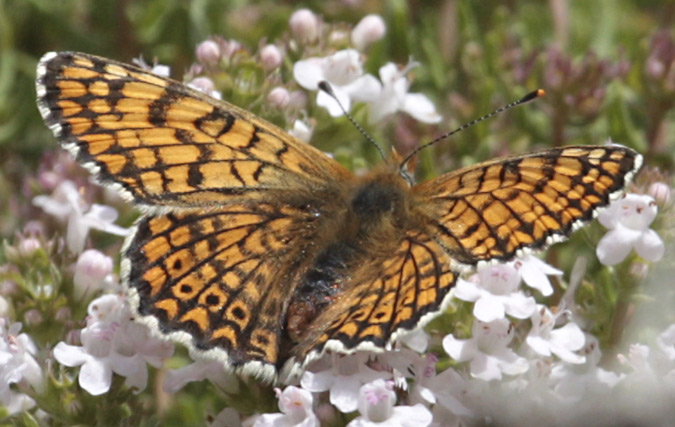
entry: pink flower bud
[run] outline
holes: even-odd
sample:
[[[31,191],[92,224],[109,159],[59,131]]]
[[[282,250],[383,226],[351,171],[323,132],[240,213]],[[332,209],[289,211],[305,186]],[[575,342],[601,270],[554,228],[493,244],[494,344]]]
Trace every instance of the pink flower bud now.
[[[33,254],[37,250],[41,247],[41,242],[37,239],[32,237],[28,237],[21,240],[19,244],[19,251],[21,255],[25,256],[29,256]]]
[[[76,264],[74,277],[75,293],[76,297],[80,298],[86,293],[95,291],[103,287],[105,279],[112,273],[113,266],[112,259],[96,249],[90,249],[85,251],[79,256]]]
[[[379,15],[371,14],[363,18],[355,27],[352,32],[351,37],[352,42],[355,48],[362,51],[372,43],[383,38],[386,32],[386,26],[383,19]]]
[[[265,69],[268,70],[272,70],[278,68],[282,63],[283,59],[283,55],[281,51],[276,45],[268,44],[261,49],[260,54],[261,60]]]
[[[319,19],[313,12],[308,9],[301,9],[293,13],[289,21],[289,25],[292,33],[296,39],[305,42],[313,41],[318,37],[320,24]]]
[[[208,64],[213,64],[217,62],[221,57],[221,53],[219,45],[215,41],[211,40],[206,40],[198,45],[196,49],[196,56],[197,60],[201,63]]]
[[[665,183],[661,182],[653,182],[650,186],[648,190],[648,194],[653,197],[657,204],[662,206],[667,204],[669,202],[671,194],[671,190],[669,186]]]
[[[282,87],[276,87],[270,91],[267,99],[270,105],[276,108],[281,109],[285,108],[289,105],[291,96],[288,90]]]

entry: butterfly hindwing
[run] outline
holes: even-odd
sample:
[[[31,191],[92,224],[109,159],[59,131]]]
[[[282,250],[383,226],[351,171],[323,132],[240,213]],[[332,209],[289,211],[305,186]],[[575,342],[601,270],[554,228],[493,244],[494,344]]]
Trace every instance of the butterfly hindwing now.
[[[311,245],[311,237],[316,226],[316,217],[297,209],[264,204],[230,206],[216,210],[196,210],[140,217],[134,236],[128,241],[124,250],[123,277],[132,294],[140,316],[151,323],[165,335],[187,342],[200,353],[209,353],[237,369],[253,361],[262,366],[274,366],[279,360],[286,296],[290,294],[301,253]]]
[[[435,240],[421,232],[410,230],[390,248],[380,248],[379,253],[371,253],[359,259],[360,266],[354,269],[343,286],[343,293],[313,324],[312,332],[295,348],[296,357],[302,361],[308,353],[314,352],[318,354],[326,348],[342,351],[373,350],[388,348],[397,337],[418,327],[431,317],[425,316],[440,312],[449,299],[449,295],[457,277],[450,267],[450,259]]]

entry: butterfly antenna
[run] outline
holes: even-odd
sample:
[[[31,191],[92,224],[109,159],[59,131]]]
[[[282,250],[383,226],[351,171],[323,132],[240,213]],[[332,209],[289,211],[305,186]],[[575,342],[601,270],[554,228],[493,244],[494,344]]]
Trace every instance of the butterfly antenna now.
[[[376,147],[382,159],[386,161],[386,157],[381,147],[377,143],[355,120],[345,109],[333,91],[331,85],[326,81],[320,81],[318,84],[319,89],[323,91],[330,96],[336,101],[343,113],[349,120],[357,129],[372,145]]]
[[[488,114],[465,124],[454,130],[444,134],[436,138],[429,142],[418,147],[409,154],[401,163],[399,167],[399,171],[401,174],[405,173],[405,166],[414,156],[422,150],[432,145],[474,125],[482,121],[492,117],[504,111],[514,107],[528,102],[545,95],[545,91],[542,89],[538,89],[515,101],[507,105],[501,107]]]

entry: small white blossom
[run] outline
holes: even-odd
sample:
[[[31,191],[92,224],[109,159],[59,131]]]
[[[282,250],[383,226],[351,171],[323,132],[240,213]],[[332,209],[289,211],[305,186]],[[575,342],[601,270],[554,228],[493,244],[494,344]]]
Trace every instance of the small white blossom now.
[[[349,112],[352,101],[367,101],[375,98],[379,90],[380,85],[376,78],[363,72],[363,64],[359,53],[352,49],[347,49],[335,53],[327,57],[321,58],[314,57],[299,61],[294,65],[293,74],[296,81],[304,88],[310,90],[318,90],[318,84],[322,81],[328,81],[336,97],[345,110]],[[317,95],[317,105],[324,107],[334,118],[343,114],[337,101],[320,89]]]
[[[361,19],[361,21],[352,29],[351,38],[352,43],[356,49],[362,51],[372,43],[383,38],[386,32],[386,25],[381,16],[374,14],[370,14]]]
[[[159,368],[165,359],[172,354],[174,348],[171,344],[152,338],[146,326],[133,322],[125,297],[110,294],[101,296],[89,303],[87,325],[81,332],[82,346],[72,346],[60,341],[54,349],[54,357],[60,363],[71,367],[80,366],[79,379],[80,386],[92,395],[99,395],[108,391],[111,385],[113,372],[126,377],[126,385],[142,390],[147,384],[147,363]]]
[[[380,78],[382,83],[375,81],[377,84],[377,93],[373,96],[369,96],[370,106],[370,121],[374,123],[398,111],[402,111],[410,115],[417,120],[426,123],[437,123],[441,121],[442,117],[437,113],[434,105],[425,95],[417,93],[408,93],[410,83],[406,76],[410,69],[418,65],[416,63],[412,63],[400,71],[394,63],[387,63],[379,69]]]
[[[292,129],[288,131],[289,134],[300,140],[306,142],[310,142],[313,131],[313,128],[305,122],[299,119],[294,121]]]
[[[222,99],[222,94],[217,90],[216,90],[214,82],[209,78],[205,76],[202,76],[194,78],[194,79],[187,85],[208,95],[213,98],[218,99]]]
[[[478,272],[478,280],[480,285],[459,278],[455,289],[454,296],[462,300],[475,303],[473,311],[474,316],[479,320],[486,322],[504,318],[506,314],[521,319],[529,318],[537,307],[534,298],[525,296],[522,292],[517,290],[520,282],[520,274],[512,264],[499,264],[479,267]]]
[[[394,406],[396,402],[396,395],[393,390],[393,383],[382,379],[378,379],[369,383],[363,385],[359,390],[358,408],[361,415],[347,425],[353,427],[380,426],[385,425],[394,427],[398,426],[405,427],[422,427],[430,425],[432,421],[432,415],[428,408],[421,404],[417,404],[413,406]]]
[[[19,333],[21,329],[21,323],[8,324],[5,319],[0,318],[0,405],[5,407],[11,415],[32,408],[35,403],[28,395],[11,390],[11,385],[25,381],[38,391],[43,390],[43,373],[34,356],[37,352],[37,348],[30,337],[24,333]]]
[[[553,288],[547,276],[562,276],[563,272],[551,266],[540,259],[532,255],[526,255],[513,261],[513,264],[520,274],[525,284],[532,288],[537,289],[543,296],[550,296],[553,292]]]
[[[568,322],[563,326],[555,329],[557,319],[565,313],[562,311],[555,314],[545,306],[541,305],[534,313],[531,318],[532,323],[532,327],[525,341],[533,351],[540,355],[549,357],[554,354],[567,363],[579,364],[585,362],[585,357],[579,355],[575,353],[583,348],[585,340],[584,335],[579,326],[572,322]]]
[[[448,368],[439,374],[436,373],[436,364],[438,361],[438,357],[432,354],[427,354],[425,358],[419,358],[420,362],[414,364],[409,369],[414,375],[414,383],[410,398],[411,403],[418,403],[427,402],[431,404],[441,405],[454,414],[464,416],[472,416],[473,412],[464,405],[461,400],[461,396],[465,392],[466,380],[456,371],[452,368]]]
[[[624,260],[634,248],[638,255],[647,260],[653,262],[660,260],[664,255],[665,247],[663,242],[655,231],[648,228],[657,215],[658,208],[652,197],[647,195],[627,194],[622,198],[613,202],[608,208],[599,214],[598,221],[610,231],[600,240],[596,249],[596,253],[601,263],[608,265],[614,265]]]
[[[144,70],[150,71],[152,73],[162,77],[170,77],[170,67],[166,65],[159,64],[156,62],[152,65],[147,64],[142,56],[132,59],[132,62],[140,68]]]
[[[277,396],[279,400],[279,408],[282,413],[267,414],[263,414],[255,420],[254,427],[290,427],[294,426],[303,427],[313,427],[321,425],[312,408],[313,401],[312,394],[308,391],[292,386],[287,386],[283,391],[276,389]]]
[[[129,229],[117,226],[114,222],[118,215],[115,209],[106,205],[93,204],[87,211],[86,204],[82,199],[74,183],[70,181],[63,181],[54,191],[51,196],[40,195],[33,198],[33,204],[41,208],[47,213],[67,222],[66,242],[69,249],[73,252],[80,254],[83,250],[87,236],[91,227],[115,235],[124,236],[128,235]]]
[[[390,379],[392,374],[385,372],[377,372],[366,365],[370,354],[361,352],[351,355],[339,356],[335,354],[328,355],[332,360],[329,369],[317,372],[305,371],[300,382],[303,388],[312,392],[322,392],[328,390],[330,403],[343,413],[350,413],[358,408],[358,390],[365,383],[378,379]]]
[[[505,319],[498,319],[488,323],[475,320],[472,329],[473,335],[471,339],[464,340],[458,339],[450,334],[443,339],[443,348],[451,357],[459,362],[469,361],[471,376],[487,381],[501,379],[503,375],[516,375],[526,372],[529,367],[527,360],[516,355],[508,346],[513,338],[513,329],[511,323]]]

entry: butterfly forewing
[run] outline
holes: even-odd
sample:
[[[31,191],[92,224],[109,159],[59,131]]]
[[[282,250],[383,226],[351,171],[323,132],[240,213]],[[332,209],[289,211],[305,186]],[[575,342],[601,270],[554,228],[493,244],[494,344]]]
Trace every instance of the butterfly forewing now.
[[[475,264],[480,261],[512,259],[522,249],[541,249],[547,244],[567,236],[582,222],[592,219],[597,209],[607,205],[611,197],[621,191],[641,165],[642,157],[630,149],[618,146],[581,146],[555,149],[514,157],[490,161],[449,173],[415,186],[412,190],[429,222],[433,234],[455,261],[465,264]]]
[[[37,85],[39,106],[45,120],[66,147],[75,153],[79,161],[94,170],[100,182],[116,184],[125,195],[146,206],[204,206],[228,203],[234,198],[264,199],[271,193],[315,186],[328,186],[337,181],[349,179],[350,173],[318,150],[294,138],[273,125],[235,106],[209,97],[178,82],[155,75],[132,66],[85,54],[65,52],[45,54],[39,65]]]

